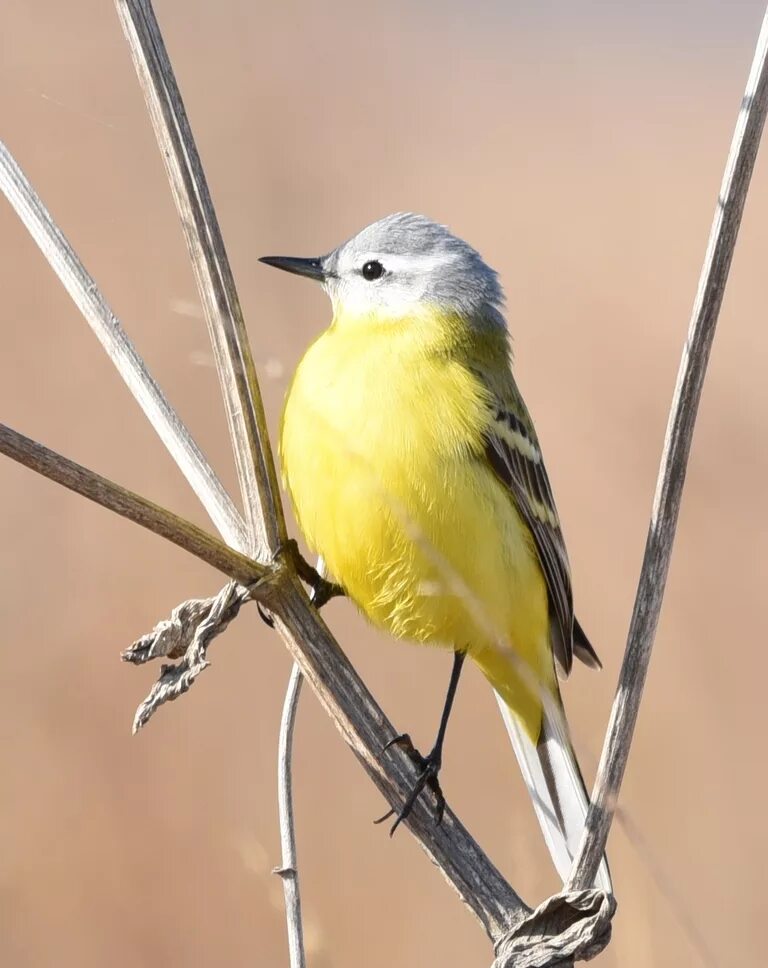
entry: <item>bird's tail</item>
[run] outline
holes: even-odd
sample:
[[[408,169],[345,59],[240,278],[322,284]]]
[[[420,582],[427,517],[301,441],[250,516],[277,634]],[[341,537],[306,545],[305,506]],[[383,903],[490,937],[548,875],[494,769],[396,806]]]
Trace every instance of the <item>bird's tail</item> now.
[[[522,724],[501,697],[497,694],[498,702],[545,839],[557,871],[563,882],[567,882],[584,829],[589,799],[570,739],[564,717],[545,707],[539,741],[534,742]],[[594,885],[608,894],[613,892],[607,861],[603,856]]]

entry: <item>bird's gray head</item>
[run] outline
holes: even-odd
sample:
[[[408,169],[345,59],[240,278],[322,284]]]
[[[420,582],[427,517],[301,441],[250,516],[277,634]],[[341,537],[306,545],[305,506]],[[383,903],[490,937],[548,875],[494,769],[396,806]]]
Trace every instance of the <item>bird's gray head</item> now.
[[[434,307],[478,324],[504,325],[501,313],[503,294],[497,275],[482,259],[478,252],[447,229],[423,216],[408,213],[390,215],[372,224],[325,256],[313,259],[299,259],[284,257],[267,257],[261,260],[267,264],[321,281],[333,302],[335,312],[347,315],[379,315],[401,318],[423,308]]]

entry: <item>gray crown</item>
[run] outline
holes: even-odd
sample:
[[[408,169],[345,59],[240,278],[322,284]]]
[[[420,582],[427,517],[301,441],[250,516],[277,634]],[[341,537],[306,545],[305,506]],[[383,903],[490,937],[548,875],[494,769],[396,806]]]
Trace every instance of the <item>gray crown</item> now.
[[[387,257],[393,257],[392,282],[400,288],[418,290],[421,298],[443,306],[467,317],[481,317],[487,321],[504,325],[501,313],[504,297],[497,273],[486,264],[478,252],[443,226],[421,215],[409,213],[396,213],[374,222],[332,252],[321,261],[328,272],[342,274],[360,269],[365,260],[379,258],[387,270]]]

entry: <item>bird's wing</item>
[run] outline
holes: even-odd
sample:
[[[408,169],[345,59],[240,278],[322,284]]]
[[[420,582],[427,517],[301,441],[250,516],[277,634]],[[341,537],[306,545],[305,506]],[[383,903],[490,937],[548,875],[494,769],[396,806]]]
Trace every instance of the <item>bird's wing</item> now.
[[[599,660],[580,628],[574,644],[574,614],[569,562],[550,484],[533,424],[522,400],[516,390],[503,403],[496,398],[485,440],[485,456],[498,479],[508,488],[518,510],[531,532],[547,585],[552,629],[552,648],[559,667],[566,676],[570,672],[575,646],[578,656],[591,665],[599,665]]]

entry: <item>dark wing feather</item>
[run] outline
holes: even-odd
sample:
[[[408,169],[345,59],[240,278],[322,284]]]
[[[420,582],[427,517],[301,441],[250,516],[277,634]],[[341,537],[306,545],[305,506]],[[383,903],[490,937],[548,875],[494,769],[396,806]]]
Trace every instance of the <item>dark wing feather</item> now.
[[[591,668],[599,670],[602,669],[602,664],[597,654],[586,635],[577,618],[574,615],[573,649],[574,655]]]
[[[536,435],[521,400],[518,407],[498,407],[486,437],[485,454],[495,474],[509,490],[521,515],[532,535],[548,589],[552,631],[552,648],[559,666],[567,676],[571,668],[574,649],[574,616],[569,562],[550,485]],[[582,632],[589,651],[594,654]]]

